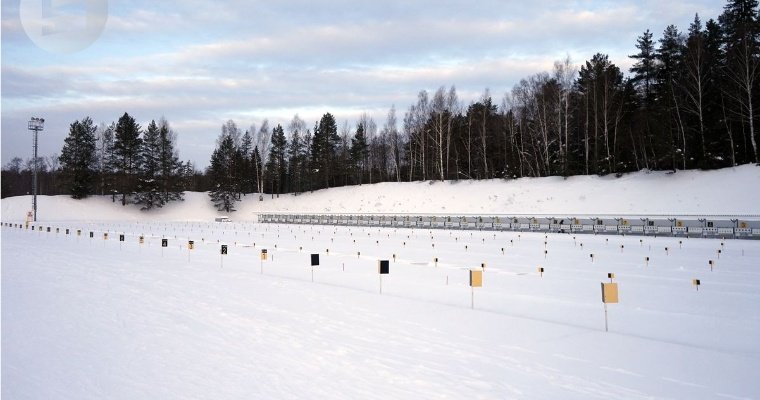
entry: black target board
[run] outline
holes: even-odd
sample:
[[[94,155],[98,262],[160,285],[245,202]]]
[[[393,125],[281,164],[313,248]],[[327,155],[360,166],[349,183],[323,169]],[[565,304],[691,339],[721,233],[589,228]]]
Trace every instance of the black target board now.
[[[381,274],[389,274],[389,260],[378,260],[378,273]]]

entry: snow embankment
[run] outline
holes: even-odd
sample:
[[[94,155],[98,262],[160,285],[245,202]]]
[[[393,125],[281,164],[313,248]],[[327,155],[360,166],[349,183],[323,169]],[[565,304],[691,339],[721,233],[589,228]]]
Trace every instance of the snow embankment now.
[[[394,213],[485,214],[602,215],[760,215],[760,166],[746,165],[714,171],[638,172],[617,178],[613,176],[592,176],[529,178],[507,181],[501,180],[388,183],[335,188],[299,194],[286,194],[278,196],[264,195],[261,202],[258,195],[247,195],[236,205],[237,211],[230,213],[234,220],[253,220],[258,213],[286,212],[295,213]],[[185,201],[172,203],[162,209],[142,212],[135,206],[122,207],[119,202],[113,203],[110,197],[96,197],[83,200],[74,200],[66,196],[38,196],[38,220],[135,220],[142,219],[207,221],[225,213],[216,211],[206,193],[185,193]],[[2,214],[4,219],[22,220],[31,207],[31,196],[2,199]]]

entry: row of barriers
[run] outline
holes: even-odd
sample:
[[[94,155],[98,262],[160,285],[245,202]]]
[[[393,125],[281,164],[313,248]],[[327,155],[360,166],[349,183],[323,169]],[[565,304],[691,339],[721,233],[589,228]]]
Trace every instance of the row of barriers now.
[[[760,239],[760,219],[720,218],[707,216],[687,217],[572,217],[567,218],[524,216],[466,216],[444,215],[402,215],[310,214],[258,214],[258,221],[264,223],[310,224],[319,225],[383,227],[443,229],[510,231],[603,234],[629,234],[638,235],[727,238]]]

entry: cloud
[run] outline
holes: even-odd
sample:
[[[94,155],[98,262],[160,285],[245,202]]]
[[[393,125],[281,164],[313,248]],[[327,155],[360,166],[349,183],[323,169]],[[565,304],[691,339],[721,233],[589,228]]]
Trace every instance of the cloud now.
[[[27,152],[27,137],[4,133],[24,131],[30,115],[46,117],[45,151],[59,151],[70,123],[89,114],[96,121],[111,122],[127,111],[143,123],[165,115],[179,133],[181,157],[205,166],[222,122],[234,118],[242,128],[269,118],[272,123],[286,123],[298,112],[309,126],[325,112],[330,111],[340,120],[354,121],[362,112],[369,112],[380,124],[392,104],[401,116],[420,90],[433,91],[443,85],[455,85],[464,104],[479,97],[487,87],[498,104],[501,96],[523,77],[551,69],[553,62],[569,54],[578,65],[597,52],[608,53],[613,61],[627,71],[636,37],[647,28],[660,33],[668,23],[688,24],[696,11],[705,19],[717,16],[721,8],[712,1],[588,1],[535,0],[531,2],[438,0],[367,2],[340,0],[316,3],[305,0],[266,1],[230,0],[219,2],[188,0],[180,2],[112,1],[108,24],[102,37],[87,51],[66,57],[46,55],[32,46],[18,23],[17,1],[3,0],[2,121],[2,159]]]
[[[619,21],[630,21],[637,11],[634,6],[601,12],[577,12],[545,13],[530,21],[495,20],[491,19],[461,20],[440,20],[425,18],[414,21],[372,21],[298,27],[283,33],[253,34],[226,40],[189,46],[178,52],[163,55],[168,60],[177,63],[194,63],[198,61],[237,59],[247,65],[290,65],[297,64],[341,66],[374,63],[414,64],[439,59],[460,59],[500,55],[536,55],[563,49],[567,50],[608,39],[610,30],[634,25]]]

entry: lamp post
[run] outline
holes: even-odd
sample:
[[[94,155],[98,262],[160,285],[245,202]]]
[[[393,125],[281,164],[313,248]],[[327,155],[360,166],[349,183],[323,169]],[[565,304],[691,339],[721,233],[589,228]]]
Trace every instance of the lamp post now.
[[[38,155],[37,157],[38,149],[38,132],[43,130],[44,126],[44,119],[42,118],[32,117],[28,123],[28,130],[34,131],[33,148],[33,196],[33,221],[37,221],[37,189]]]

